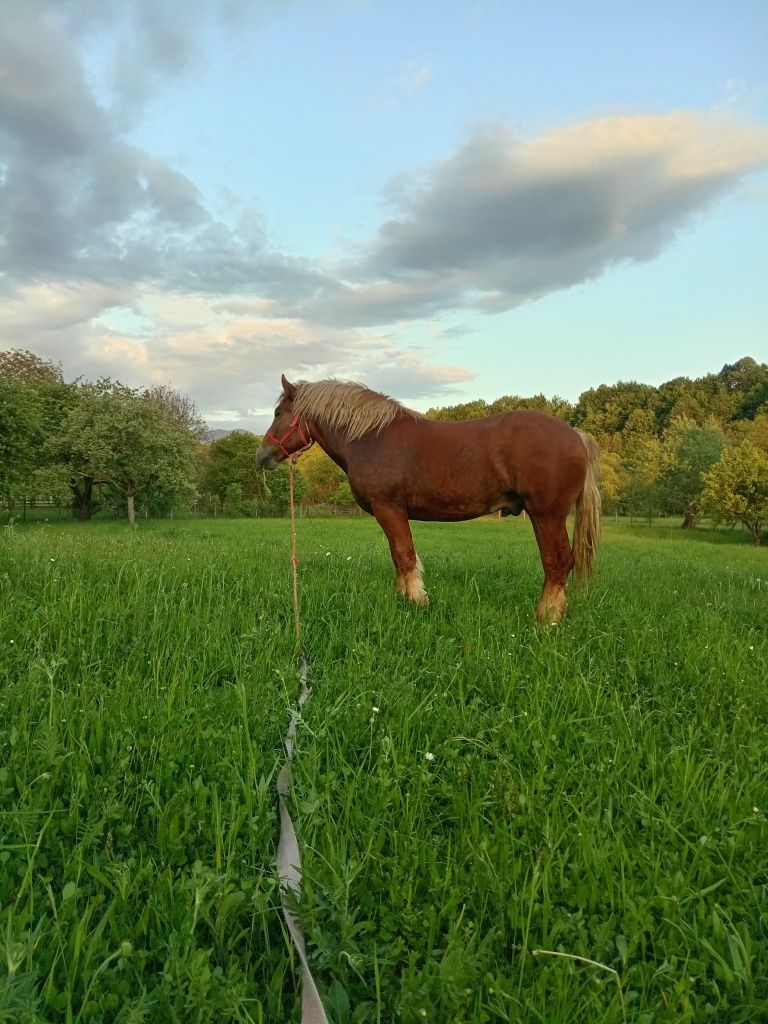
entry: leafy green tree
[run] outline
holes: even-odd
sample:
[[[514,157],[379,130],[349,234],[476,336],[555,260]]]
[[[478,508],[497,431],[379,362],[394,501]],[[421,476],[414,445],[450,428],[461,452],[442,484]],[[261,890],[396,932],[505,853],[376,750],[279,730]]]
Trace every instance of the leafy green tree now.
[[[33,475],[37,467],[37,459],[43,436],[43,420],[41,403],[33,390],[14,381],[0,377],[0,496],[5,503],[12,504],[22,495],[29,493]]]
[[[488,404],[484,400],[480,399],[451,406],[432,408],[428,410],[426,414],[427,418],[440,421],[456,421],[480,418],[489,414]]]
[[[241,510],[255,514],[282,515],[289,509],[289,480],[287,463],[283,463],[274,471],[267,474],[257,468],[256,454],[261,444],[261,437],[245,432],[235,431],[224,437],[203,445],[198,480],[198,487],[202,494],[216,495],[220,504],[230,512],[232,491],[227,490],[235,483],[241,487]],[[307,486],[301,472],[297,470],[295,474],[295,492],[297,501],[301,500]]]
[[[0,352],[0,489],[9,501],[35,497],[37,485],[46,480],[40,474],[50,466],[45,458],[44,441],[58,429],[74,399],[74,388],[64,382],[60,367],[26,350],[12,349]]]
[[[608,512],[617,513],[622,490],[622,468],[621,457],[615,452],[601,450],[600,459],[600,471],[601,477],[600,486],[604,509]]]
[[[722,431],[715,421],[701,427],[689,419],[675,421],[666,434],[667,465],[662,475],[661,485],[665,504],[665,512],[683,516],[682,528],[692,528],[696,526],[701,513],[701,497],[704,487],[704,475],[721,457],[725,444],[725,439]]]
[[[340,508],[353,507],[357,505],[356,500],[352,492],[349,482],[345,479],[328,498],[329,503]]]
[[[72,474],[94,482],[110,485],[125,499],[129,524],[135,523],[135,498],[154,489],[177,499],[194,492],[194,439],[158,404],[146,396],[120,386],[100,392],[98,385],[91,393],[85,394],[68,415],[58,435],[50,441],[49,450],[70,468]]]
[[[716,376],[727,392],[745,396],[749,395],[753,389],[764,386],[768,377],[768,365],[757,363],[752,357],[743,357],[733,364],[725,364]]]
[[[240,482],[234,481],[227,485],[226,491],[225,506],[227,513],[231,516],[243,515],[243,488]]]
[[[743,524],[750,533],[756,545],[760,545],[763,526],[768,520],[768,456],[749,441],[744,441],[737,446],[725,449],[720,459],[704,476],[705,486],[702,498],[702,507],[717,521]]]
[[[572,421],[574,425],[592,434],[602,446],[607,436],[623,433],[634,412],[641,412],[649,417],[644,425],[647,433],[655,432],[655,418],[654,413],[658,399],[657,390],[652,386],[632,381],[626,382],[620,381],[613,385],[602,385],[582,393],[574,408]]]
[[[768,456],[768,408],[765,412],[761,412],[752,419],[746,419],[732,425],[732,433],[738,441],[748,440]]]
[[[303,500],[309,504],[321,504],[328,501],[330,495],[334,493],[346,478],[343,472],[326,454],[318,445],[315,445],[298,459],[297,464],[298,471],[304,483]]]
[[[290,508],[290,480],[288,462],[282,462],[276,470],[270,471],[268,475],[262,471],[262,478],[263,496],[258,498],[255,504],[258,512],[269,515],[285,515]],[[306,485],[299,471],[294,472],[294,490],[295,500],[298,505],[303,499]]]
[[[654,424],[652,410],[639,408],[632,411],[625,424],[625,430],[622,440],[622,461],[624,472],[624,497],[631,514],[644,513],[650,522],[659,509],[660,490],[659,484],[664,468],[664,455],[661,442],[652,431]]]
[[[265,493],[261,480],[262,475],[257,467],[256,455],[262,440],[253,434],[242,431],[234,431],[227,436],[203,445],[199,485],[200,492],[208,494],[216,494],[222,504],[226,501],[227,489],[232,483],[240,484],[244,500],[263,499]]]
[[[199,412],[196,403],[188,396],[176,390],[169,385],[157,385],[142,393],[148,400],[155,403],[166,412],[169,417],[176,422],[183,431],[199,442],[203,440],[207,427]]]

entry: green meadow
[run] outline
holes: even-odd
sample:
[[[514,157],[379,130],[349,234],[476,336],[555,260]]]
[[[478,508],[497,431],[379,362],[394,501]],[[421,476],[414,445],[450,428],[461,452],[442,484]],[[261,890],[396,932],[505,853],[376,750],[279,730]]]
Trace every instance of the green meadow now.
[[[375,522],[365,519],[299,521],[301,607],[313,694],[300,723],[291,803],[305,859],[301,916],[317,981],[333,1024],[496,1024],[500,1022],[768,1022],[768,554],[737,533],[607,523],[595,580],[586,594],[573,593],[567,621],[557,627],[535,627],[533,615],[542,575],[529,523],[516,520],[414,525],[432,604],[421,610],[396,598],[388,547]],[[275,784],[288,717],[298,691],[287,520],[201,521],[16,525],[0,529],[0,1022],[200,1022],[297,1022],[299,971],[280,915]]]

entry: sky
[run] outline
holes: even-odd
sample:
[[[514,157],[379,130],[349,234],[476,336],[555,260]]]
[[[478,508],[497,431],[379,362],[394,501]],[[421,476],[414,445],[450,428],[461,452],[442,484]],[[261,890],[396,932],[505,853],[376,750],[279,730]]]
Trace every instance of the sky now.
[[[768,7],[764,0],[648,0],[643,4],[574,0],[380,0],[4,0],[0,9],[0,349],[25,348],[61,364],[66,379],[112,377],[134,387],[169,384],[191,397],[211,428],[263,430],[269,423],[282,371],[291,379],[357,379],[418,409],[507,394],[560,396],[573,401],[589,387],[624,379],[652,383],[713,372],[745,355],[768,360]]]

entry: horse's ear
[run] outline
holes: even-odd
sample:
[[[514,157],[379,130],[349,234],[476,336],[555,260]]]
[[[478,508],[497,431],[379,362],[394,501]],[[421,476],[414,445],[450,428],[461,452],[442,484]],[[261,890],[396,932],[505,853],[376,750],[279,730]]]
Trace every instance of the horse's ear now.
[[[296,391],[296,386],[288,381],[284,374],[281,377],[281,383],[285,396],[291,399],[295,397]]]

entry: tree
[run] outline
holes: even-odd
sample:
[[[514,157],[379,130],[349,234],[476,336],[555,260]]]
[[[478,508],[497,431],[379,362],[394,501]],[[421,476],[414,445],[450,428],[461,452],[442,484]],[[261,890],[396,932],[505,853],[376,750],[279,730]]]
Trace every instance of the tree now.
[[[305,485],[303,499],[309,504],[325,504],[346,478],[343,472],[327,455],[318,445],[315,445],[298,459],[297,465],[298,471]]]
[[[620,456],[615,452],[601,450],[600,459],[600,488],[604,507],[606,511],[617,512],[622,486],[622,466]]]
[[[701,513],[701,497],[704,486],[704,474],[719,460],[725,445],[724,434],[715,421],[701,427],[689,419],[674,421],[665,437],[667,463],[661,482],[665,505],[665,512],[683,516],[682,528],[695,528]]]
[[[37,484],[44,479],[39,475],[48,468],[44,446],[45,439],[57,430],[73,400],[73,387],[64,383],[60,367],[25,350],[12,349],[0,352],[0,490],[8,502],[34,497]]]
[[[489,409],[487,404],[484,400],[480,399],[452,406],[433,408],[429,409],[426,414],[427,418],[440,421],[455,421],[480,418],[489,414]]]
[[[190,397],[179,392],[169,385],[157,385],[144,392],[144,397],[155,403],[161,408],[178,424],[181,429],[198,441],[202,441],[207,429],[207,425],[202,418],[196,404]]]
[[[37,463],[37,457],[43,437],[42,428],[42,410],[40,402],[34,391],[14,381],[0,377],[0,497],[10,505],[22,494],[27,495]]]
[[[333,493],[328,498],[329,503],[339,508],[354,507],[357,503],[348,480],[344,479]]]
[[[613,385],[603,385],[582,393],[573,411],[572,424],[592,434],[602,446],[605,436],[623,432],[635,412],[646,414],[648,418],[644,425],[647,433],[655,432],[655,418],[654,413],[658,400],[657,388],[633,381],[620,381]]]
[[[226,490],[225,506],[227,514],[231,516],[242,515],[243,511],[243,488],[239,481],[233,481],[227,485]]]
[[[751,534],[756,545],[760,544],[763,525],[768,521],[768,456],[748,440],[736,446],[725,449],[719,461],[704,476],[705,486],[702,498],[702,505],[715,521],[743,524]]]
[[[232,483],[238,483],[242,489],[243,500],[252,500],[264,497],[264,492],[257,466],[256,458],[261,442],[260,438],[250,433],[242,431],[233,431],[230,435],[204,445],[199,486],[200,491],[205,494],[215,494],[222,504],[226,501],[227,489]]]
[[[234,483],[241,488],[240,509],[257,513],[274,514],[284,514],[289,506],[289,481],[287,464],[283,464],[270,474],[268,482],[263,471],[257,469],[256,454],[261,444],[261,438],[250,433],[235,431],[225,437],[204,445],[200,476],[198,485],[201,492],[208,495],[216,495],[221,505],[231,512],[233,505],[233,496],[239,492],[230,489]],[[297,500],[301,499],[305,486],[303,476],[297,471],[295,479]]]
[[[660,440],[652,433],[653,423],[653,412],[649,409],[638,408],[633,410],[626,422],[622,442],[622,459],[626,481],[624,492],[631,513],[642,511],[647,515],[649,522],[659,509],[659,482],[664,466],[663,452]]]
[[[97,389],[84,396],[70,412],[58,436],[51,440],[50,450],[69,466],[72,474],[93,482],[111,485],[125,499],[129,524],[135,523],[135,498],[153,489],[175,499],[194,491],[194,440],[167,411],[146,395],[118,386],[101,394]]]
[[[743,420],[732,425],[732,434],[740,441],[748,440],[768,456],[768,408],[766,411],[758,414],[752,419]]]
[[[60,366],[42,358],[27,350],[18,349],[0,350],[0,377],[29,385],[40,385],[63,384],[63,376]]]

